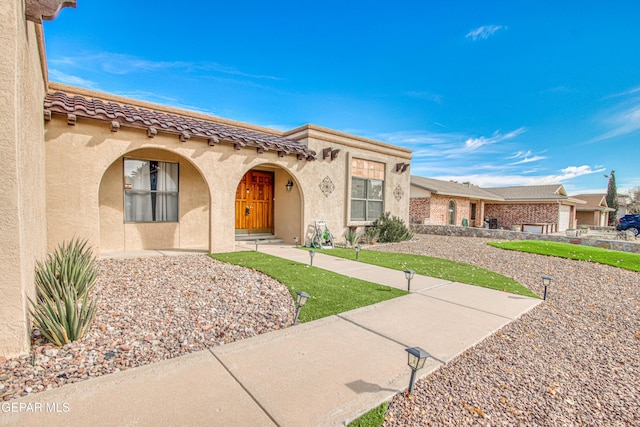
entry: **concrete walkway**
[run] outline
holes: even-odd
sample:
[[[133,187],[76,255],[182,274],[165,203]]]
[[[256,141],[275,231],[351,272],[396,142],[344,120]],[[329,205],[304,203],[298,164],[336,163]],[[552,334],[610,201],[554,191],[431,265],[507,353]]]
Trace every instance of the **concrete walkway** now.
[[[139,426],[154,425],[263,426],[339,426],[345,424],[407,388],[410,375],[405,348],[419,345],[432,355],[418,375],[425,376],[541,302],[540,300],[423,276],[416,276],[411,283],[412,293],[406,296],[304,324],[173,359],[97,378],[8,402],[0,402],[0,425],[61,425]],[[316,253],[313,265],[349,276],[406,289],[406,280],[402,272],[364,264]],[[284,245],[263,245],[259,251],[308,264],[310,258],[306,252]],[[250,245],[237,249],[256,249]]]

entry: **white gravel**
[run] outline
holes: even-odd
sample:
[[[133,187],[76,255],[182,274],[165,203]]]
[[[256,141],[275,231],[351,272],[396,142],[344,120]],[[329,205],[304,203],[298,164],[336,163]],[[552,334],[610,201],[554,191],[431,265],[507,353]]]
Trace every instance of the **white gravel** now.
[[[205,255],[186,255],[180,256],[99,261],[99,277],[94,292],[98,299],[98,310],[90,332],[81,340],[58,349],[34,333],[33,338],[34,344],[30,355],[6,360],[0,357],[0,400],[9,400],[20,396],[147,364],[264,333],[291,325],[295,312],[294,303],[287,288],[276,280],[256,271],[219,262]]]
[[[619,426],[640,425],[640,273],[583,261],[576,261],[497,249],[486,245],[487,239],[426,235],[418,235],[411,242],[376,246],[377,250],[412,253],[451,259],[477,265],[511,277],[542,296],[541,274],[554,277],[546,302],[505,327],[433,374],[417,382],[412,396],[397,395],[391,403],[384,426],[470,425]]]

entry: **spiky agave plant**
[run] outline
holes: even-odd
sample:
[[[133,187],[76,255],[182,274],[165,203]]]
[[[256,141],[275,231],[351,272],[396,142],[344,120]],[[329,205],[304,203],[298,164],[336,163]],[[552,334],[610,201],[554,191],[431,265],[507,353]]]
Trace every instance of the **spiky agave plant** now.
[[[47,339],[56,345],[60,346],[82,338],[89,329],[96,313],[96,302],[89,295],[95,284],[97,273],[95,266],[95,259],[85,240],[74,239],[69,242],[65,242],[43,262],[37,262],[35,280],[37,295],[35,301],[30,299],[32,317],[36,326]]]

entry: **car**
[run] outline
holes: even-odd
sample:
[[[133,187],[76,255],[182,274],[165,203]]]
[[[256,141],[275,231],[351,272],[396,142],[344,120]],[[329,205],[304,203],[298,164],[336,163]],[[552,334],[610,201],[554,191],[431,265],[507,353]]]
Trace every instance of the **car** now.
[[[640,214],[627,214],[622,217],[618,220],[618,224],[616,226],[616,230],[620,231],[629,230],[637,237],[640,233]]]

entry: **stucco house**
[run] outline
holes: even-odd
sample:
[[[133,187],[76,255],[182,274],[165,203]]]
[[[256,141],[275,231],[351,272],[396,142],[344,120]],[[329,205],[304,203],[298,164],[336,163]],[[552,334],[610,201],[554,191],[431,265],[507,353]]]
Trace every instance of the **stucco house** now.
[[[561,184],[526,186],[482,188],[471,185],[421,177],[411,176],[411,187],[410,216],[413,223],[420,223],[436,225],[462,225],[464,220],[469,226],[511,229],[516,228],[523,231],[546,233],[557,232],[576,227],[576,206],[587,203],[574,197],[569,197]]]
[[[0,231],[3,237],[0,260],[0,357],[25,353],[31,344],[27,297],[34,296],[34,262],[63,241],[76,237],[86,238],[99,253],[145,249],[198,249],[213,252],[233,251],[237,236],[274,235],[289,243],[310,240],[315,219],[325,219],[338,239],[348,227],[368,226],[384,211],[408,221],[411,150],[309,124],[285,132],[49,82],[41,19],[54,19],[62,7],[75,7],[75,0],[10,0],[0,5],[0,118],[0,176],[5,187],[0,196]]]
[[[578,226],[607,226],[609,219],[609,213],[614,211],[614,209],[608,207],[606,200],[606,194],[578,194],[571,197],[587,202],[583,205],[578,205],[576,208],[576,218]]]

